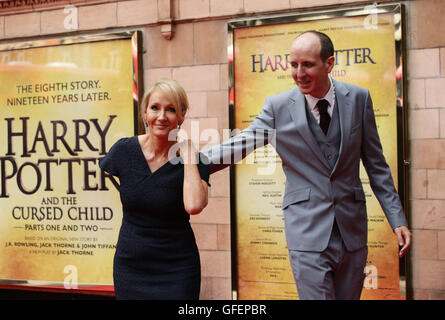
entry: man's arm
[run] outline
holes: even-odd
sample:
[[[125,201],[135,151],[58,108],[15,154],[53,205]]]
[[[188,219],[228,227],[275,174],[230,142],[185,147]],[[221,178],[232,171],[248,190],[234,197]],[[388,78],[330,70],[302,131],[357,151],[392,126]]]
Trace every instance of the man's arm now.
[[[367,172],[370,182],[371,187],[379,202],[392,228],[397,236],[399,244],[402,247],[399,253],[400,258],[405,254],[411,243],[411,234],[407,226],[408,226],[398,194],[395,188],[390,169],[385,159],[378,133],[373,108],[372,100],[368,91],[366,99],[366,108],[364,111],[363,122],[362,149],[361,151],[363,164]]]
[[[265,103],[259,114],[246,129],[240,131],[237,135],[222,143],[201,151],[209,160],[211,164],[210,172],[213,173],[232,165],[240,161],[257,148],[264,146],[270,143],[274,144],[275,134],[275,120],[271,104],[268,98]]]

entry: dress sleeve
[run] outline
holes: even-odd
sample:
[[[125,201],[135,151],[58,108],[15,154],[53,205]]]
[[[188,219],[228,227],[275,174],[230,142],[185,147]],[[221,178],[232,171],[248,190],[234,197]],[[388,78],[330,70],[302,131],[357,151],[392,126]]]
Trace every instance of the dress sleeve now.
[[[204,154],[200,153],[199,152],[198,170],[200,174],[202,180],[206,181],[209,187],[210,186],[211,186],[209,182],[210,170],[210,164],[208,159]]]
[[[119,176],[121,172],[122,168],[122,164],[126,163],[126,153],[124,148],[125,142],[129,139],[125,138],[121,138],[112,146],[106,156],[99,160],[99,167],[103,170],[115,176]]]

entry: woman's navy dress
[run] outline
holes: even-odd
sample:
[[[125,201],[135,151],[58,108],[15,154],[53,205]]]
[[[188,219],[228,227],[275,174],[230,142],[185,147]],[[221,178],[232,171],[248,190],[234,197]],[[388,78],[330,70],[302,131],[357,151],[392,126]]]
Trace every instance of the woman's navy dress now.
[[[116,299],[199,299],[201,276],[200,259],[193,231],[189,222],[189,215],[185,210],[183,202],[183,188],[184,168],[180,157],[171,160],[154,172],[151,172],[136,136],[128,138],[122,138],[114,144],[107,155],[99,161],[99,165],[105,171],[120,178],[120,195],[123,208],[123,217],[115,255],[113,274]],[[209,166],[199,162],[198,167],[202,179],[208,182],[209,178]]]

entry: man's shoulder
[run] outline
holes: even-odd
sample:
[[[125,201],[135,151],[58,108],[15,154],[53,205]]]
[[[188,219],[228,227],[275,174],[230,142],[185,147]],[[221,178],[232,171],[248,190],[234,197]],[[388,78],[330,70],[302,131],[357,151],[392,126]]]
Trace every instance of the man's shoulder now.
[[[334,87],[338,90],[343,88],[350,92],[360,94],[366,94],[368,93],[368,89],[359,86],[354,84],[337,80],[334,80]]]
[[[286,101],[291,98],[293,98],[299,94],[302,94],[298,91],[300,90],[296,87],[295,87],[288,90],[277,93],[268,97],[268,99],[272,100],[273,101]]]

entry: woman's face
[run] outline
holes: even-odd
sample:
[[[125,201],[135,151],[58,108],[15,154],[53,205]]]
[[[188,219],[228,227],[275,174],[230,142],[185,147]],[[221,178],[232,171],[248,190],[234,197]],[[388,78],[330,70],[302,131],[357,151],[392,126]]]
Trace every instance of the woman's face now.
[[[174,105],[164,93],[160,89],[155,89],[150,96],[149,101],[144,113],[145,119],[147,123],[148,127],[147,126],[148,131],[151,135],[156,136],[160,138],[168,138],[170,131],[177,128],[181,124],[183,120],[179,116],[179,112],[178,107]]]

